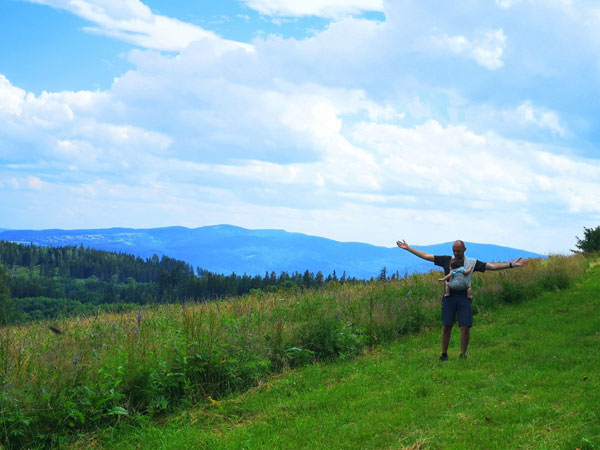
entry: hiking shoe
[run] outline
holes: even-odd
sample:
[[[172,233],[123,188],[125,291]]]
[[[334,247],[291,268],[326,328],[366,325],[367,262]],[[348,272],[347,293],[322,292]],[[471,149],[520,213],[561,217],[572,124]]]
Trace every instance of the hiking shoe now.
[[[448,359],[448,355],[446,354],[441,354],[440,358],[438,359],[441,361],[447,361]]]

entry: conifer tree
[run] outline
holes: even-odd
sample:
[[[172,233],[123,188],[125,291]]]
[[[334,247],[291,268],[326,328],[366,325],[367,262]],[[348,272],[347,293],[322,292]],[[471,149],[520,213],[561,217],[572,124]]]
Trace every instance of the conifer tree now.
[[[6,325],[12,322],[16,317],[16,310],[14,302],[11,298],[10,293],[8,286],[9,280],[9,276],[7,271],[2,264],[0,266],[0,326]]]

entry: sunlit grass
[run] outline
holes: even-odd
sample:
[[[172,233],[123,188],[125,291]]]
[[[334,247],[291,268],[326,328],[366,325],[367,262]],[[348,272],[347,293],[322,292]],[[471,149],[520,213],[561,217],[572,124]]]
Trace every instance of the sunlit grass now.
[[[475,448],[498,449],[600,449],[600,380],[598,376],[600,332],[600,269],[595,268],[584,283],[567,291],[548,293],[530,302],[495,310],[484,323],[477,323],[474,329],[470,357],[463,361],[454,354],[448,362],[438,362],[439,329],[384,345],[358,358],[333,364],[316,364],[273,377],[245,393],[187,409],[163,422],[141,421],[133,425],[113,428],[82,442],[105,448],[210,449],[357,449],[452,449]]]
[[[73,432],[103,425],[111,425],[143,414],[153,416],[210,398],[217,401],[221,396],[253,387],[270,374],[320,360],[351,357],[373,347],[427,327],[438,325],[441,289],[436,272],[396,280],[342,285],[333,283],[321,290],[262,292],[212,303],[189,303],[141,309],[137,312],[58,320],[0,329],[0,373],[2,384],[0,403],[0,440],[14,446],[60,443]],[[530,299],[545,291],[566,287],[584,271],[587,263],[582,256],[532,261],[528,267],[517,270],[479,274],[474,278],[475,309],[482,318],[497,305]],[[56,334],[49,330],[50,324],[62,333]]]

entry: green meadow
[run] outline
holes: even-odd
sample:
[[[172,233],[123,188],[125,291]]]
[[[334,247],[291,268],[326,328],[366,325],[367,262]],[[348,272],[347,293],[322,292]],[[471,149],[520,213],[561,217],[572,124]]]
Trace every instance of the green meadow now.
[[[439,363],[439,305],[441,289],[436,272],[397,280],[348,285],[332,284],[320,290],[264,292],[220,302],[163,306],[134,313],[108,314],[51,323],[63,333],[53,334],[44,322],[0,330],[3,390],[0,406],[0,431],[6,448],[66,447],[119,448],[580,448],[600,448],[600,404],[597,349],[600,342],[600,268],[581,255],[533,261],[524,269],[478,274],[474,280],[476,315],[468,359],[458,359],[458,329],[452,339],[449,362]]]
[[[591,449],[600,448],[600,360],[598,352],[600,341],[600,269],[598,265],[590,269],[583,281],[566,291],[548,293],[525,303],[501,307],[477,318],[468,359],[458,359],[458,335],[453,337],[449,362],[438,362],[439,330],[434,329],[387,344],[349,361],[315,364],[270,378],[248,392],[185,410],[158,423],[150,421],[103,432],[87,443],[106,448],[208,448],[212,449],[297,448],[359,448],[363,449],[472,448]]]

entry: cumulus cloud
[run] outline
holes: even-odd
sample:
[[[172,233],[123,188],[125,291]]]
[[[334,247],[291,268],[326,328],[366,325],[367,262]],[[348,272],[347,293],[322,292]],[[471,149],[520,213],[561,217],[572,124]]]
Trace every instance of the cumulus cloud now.
[[[488,30],[478,33],[476,37],[469,39],[462,35],[452,36],[445,35],[432,38],[432,42],[435,47],[448,50],[455,54],[464,56],[473,59],[480,65],[488,69],[493,70],[501,68],[504,64],[502,60],[502,56],[506,45],[507,39],[502,29]]]
[[[520,80],[497,74],[514,69],[504,61],[508,38],[518,40],[518,33],[491,19],[484,25],[419,9],[417,2],[386,4],[386,22],[339,16],[357,11],[382,10],[384,5],[359,2],[247,2],[263,14],[286,16],[316,15],[336,18],[326,29],[302,40],[270,35],[253,39],[251,53],[201,29],[181,27],[173,18],[163,23],[141,2],[43,1],[89,19],[98,30],[147,48],[133,51],[127,56],[135,68],[117,78],[108,90],[31,94],[0,75],[0,194],[4,206],[26,204],[31,217],[44,217],[44,211],[56,210],[51,226],[152,226],[178,224],[196,226],[212,223],[230,223],[250,227],[272,227],[387,245],[402,237],[419,236],[422,244],[455,238],[457,229],[469,240],[502,243],[546,252],[556,233],[600,214],[600,204],[588,194],[600,191],[600,165],[595,158],[574,157],[568,141],[572,133],[567,115],[552,106],[552,97],[540,97],[520,89]],[[540,144],[538,137],[561,138],[563,147]],[[510,98],[494,104],[497,92],[510,92]],[[440,56],[440,50],[452,55],[452,65]],[[35,197],[47,192],[46,202]]]
[[[381,183],[380,192],[391,193],[399,191],[412,196],[426,191],[430,202],[436,202],[436,198],[445,200],[450,208],[460,207],[461,202],[491,202],[495,208],[507,210],[522,207],[533,209],[544,207],[544,201],[561,199],[563,208],[570,209],[574,205],[563,196],[565,185],[582,198],[600,187],[600,165],[593,159],[576,160],[551,153],[540,146],[504,139],[492,133],[478,134],[462,126],[441,126],[438,122],[431,121],[413,128],[371,123],[359,123],[352,130],[352,141],[373,155],[378,164],[379,172],[376,177]],[[600,213],[599,203],[592,202],[588,206]]]
[[[192,24],[180,21],[176,19],[152,13],[149,7],[138,0],[82,0],[78,1],[62,0],[28,0],[32,2],[48,5],[52,7],[66,10],[91,22],[95,25],[84,29],[88,31],[102,34],[122,40],[138,46],[151,49],[171,51],[178,51],[184,48],[191,42],[203,40],[209,40],[222,51],[241,48],[251,51],[251,46],[237,42],[225,40],[219,37],[214,33]]]
[[[556,134],[561,136],[565,136],[566,130],[561,124],[557,114],[555,112],[535,107],[528,100],[519,106],[517,110],[523,121],[530,123],[544,129],[547,129]]]
[[[0,74],[0,113],[8,115],[16,115],[20,114],[23,101],[25,95],[25,91],[14,86],[10,82],[4,75]]]
[[[367,11],[373,11],[384,12],[383,0],[305,0],[300,2],[295,0],[244,0],[244,3],[249,7],[265,15],[271,16],[288,17],[293,17],[316,16],[330,18],[337,18],[351,14],[357,14]]]
[[[0,79],[0,97],[8,100],[1,102],[0,116],[5,115],[0,125],[0,134],[3,138],[0,147],[0,154],[4,162],[18,165],[24,163],[34,164],[42,170],[65,170],[108,171],[115,169],[114,177],[122,177],[118,171],[135,164],[140,154],[164,153],[172,143],[172,139],[162,133],[127,124],[115,124],[110,122],[110,117],[114,116],[119,107],[109,93],[87,91],[32,94],[16,88],[3,75]],[[28,165],[23,168],[30,171],[32,166]]]
[[[535,104],[528,99],[519,104],[509,108],[498,108],[488,104],[471,105],[464,108],[466,119],[475,130],[482,131],[493,129],[498,133],[515,138],[524,138],[549,141],[564,140],[573,134],[561,118],[558,112]]]

